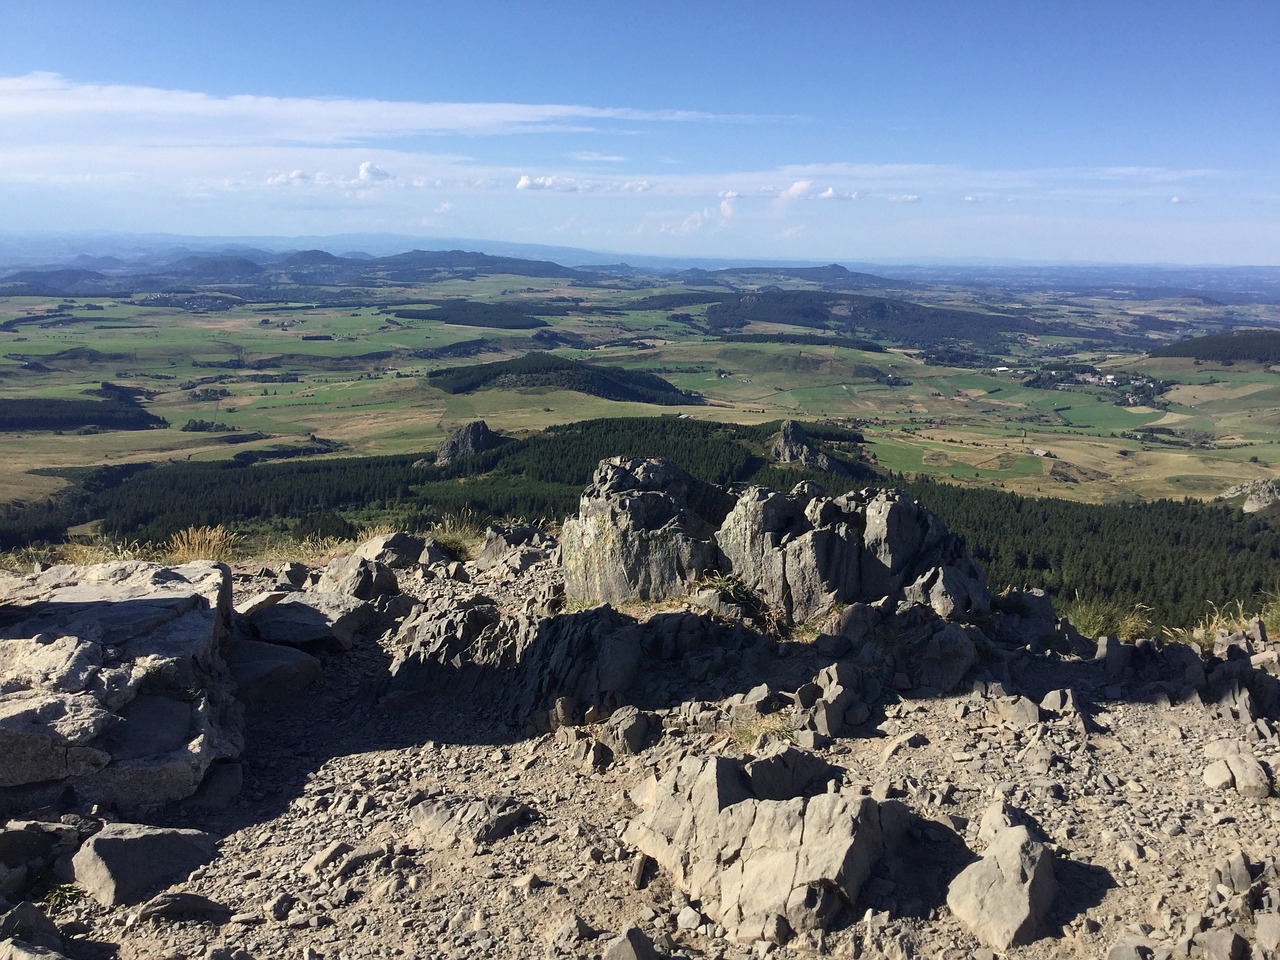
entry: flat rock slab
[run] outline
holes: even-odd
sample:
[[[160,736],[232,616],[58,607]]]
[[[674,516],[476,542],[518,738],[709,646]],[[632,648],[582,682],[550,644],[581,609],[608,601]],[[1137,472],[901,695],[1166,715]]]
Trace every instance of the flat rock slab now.
[[[460,844],[478,845],[492,842],[508,835],[534,816],[533,809],[509,796],[486,798],[450,797],[424,801],[411,808],[410,817],[422,841],[436,850]]]
[[[190,796],[212,761],[238,756],[243,735],[222,652],[230,628],[231,594],[229,569],[217,563],[197,562],[173,567],[130,561],[87,566],[58,566],[24,578],[0,573],[0,757],[0,810],[13,812],[50,802],[70,785],[80,800],[109,803],[128,811]]]
[[[216,839],[203,831],[161,828],[137,824],[118,823],[108,825],[88,839],[72,859],[74,879],[87,893],[104,906],[142,902],[154,887],[174,882],[216,856]]]

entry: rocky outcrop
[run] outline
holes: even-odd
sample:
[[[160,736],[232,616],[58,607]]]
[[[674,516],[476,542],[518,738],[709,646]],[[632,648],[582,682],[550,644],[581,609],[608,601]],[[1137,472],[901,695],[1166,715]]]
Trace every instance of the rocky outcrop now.
[[[618,458],[602,461],[581,499],[578,516],[565,522],[561,536],[566,595],[570,601],[619,604],[640,600],[659,600],[687,594],[694,583],[716,567],[715,527],[727,510],[728,498],[719,490],[693,478],[669,461]]]
[[[566,521],[562,547],[568,599],[615,604],[680,596],[700,577],[716,573],[733,577],[786,619],[805,622],[835,605],[877,600],[886,596],[926,604],[946,618],[984,615],[991,606],[985,576],[964,546],[934,515],[900,493],[870,490],[827,499],[813,485],[801,484],[787,495],[752,486],[725,509],[725,496],[692,480],[665,461],[615,459],[603,462],[581,502],[578,518]]]
[[[230,575],[237,606],[227,604],[225,570],[203,564],[217,587],[188,611],[223,610],[220,642],[191,629],[164,649],[216,651],[226,666],[199,673],[180,657],[132,687],[109,672],[136,643],[200,621],[168,610],[172,591],[204,597],[197,568],[149,568],[136,598],[99,606],[111,569],[62,572],[2,607],[4,629],[33,622],[0,642],[0,707],[48,697],[44,751],[5,724],[0,774],[31,764],[58,777],[3,788],[25,819],[0,823],[0,901],[0,956],[119,942],[122,956],[265,956],[356,954],[654,957],[871,956],[1099,956],[1274,957],[1280,948],[1280,856],[1271,776],[1280,760],[1280,648],[1259,622],[1207,639],[1204,649],[1153,640],[1087,642],[1057,618],[1043,593],[1009,593],[982,616],[985,593],[963,550],[929,514],[898,494],[870,491],[829,499],[812,487],[711,496],[695,484],[665,492],[643,461],[616,461],[602,502],[665,493],[668,520],[678,515],[716,548],[716,576],[663,604],[622,609],[567,604],[556,538],[529,526],[494,527],[475,559],[460,563],[414,537],[382,536],[322,568],[239,568]],[[89,786],[108,767],[184,755],[175,735],[235,683],[253,741],[242,759],[210,765],[198,792],[150,817],[165,827],[124,823]],[[818,610],[802,629],[785,630],[763,615],[771,603],[796,619]],[[614,556],[617,583],[658,558]],[[726,528],[741,532],[739,547],[720,543]],[[742,561],[725,573],[720,552]]]
[[[436,452],[435,465],[441,467],[456,463],[500,445],[504,442],[503,438],[489,429],[484,420],[477,420],[469,422],[450,431]]]
[[[1268,509],[1280,501],[1280,484],[1271,479],[1261,479],[1231,487],[1219,496],[1218,500],[1230,500],[1244,497],[1241,509],[1247,513],[1261,512]]]
[[[816,448],[802,426],[794,420],[786,420],[782,424],[770,450],[771,458],[778,463],[789,464],[796,464],[838,476],[845,476],[849,473],[844,466]]]
[[[239,710],[224,657],[231,613],[229,572],[218,564],[196,563],[170,568],[142,562],[123,562],[92,567],[54,567],[34,576],[0,578],[0,787],[0,807],[22,808],[71,789],[78,798],[134,811],[192,795],[213,762],[238,756],[243,744]]]

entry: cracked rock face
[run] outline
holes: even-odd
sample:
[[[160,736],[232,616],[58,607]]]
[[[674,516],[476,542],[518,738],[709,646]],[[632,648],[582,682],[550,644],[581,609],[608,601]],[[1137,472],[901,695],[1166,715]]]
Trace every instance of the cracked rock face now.
[[[33,576],[0,578],[0,740],[0,807],[20,807],[70,788],[81,798],[132,810],[154,806],[193,794],[212,762],[237,756],[243,744],[238,710],[223,654],[230,618],[230,580],[227,568],[207,562],[169,568],[143,562],[123,562],[89,567],[55,567]]]
[[[662,779],[653,778],[633,791],[632,798],[643,810],[625,829],[624,840],[655,860],[692,899],[716,905],[710,912],[738,941],[757,941],[783,921],[790,931],[807,932],[825,928],[858,894],[871,869],[892,843],[882,825],[880,805],[873,800],[825,793],[781,799],[760,799],[751,792],[751,781],[740,764],[727,758],[689,758],[675,766]]]

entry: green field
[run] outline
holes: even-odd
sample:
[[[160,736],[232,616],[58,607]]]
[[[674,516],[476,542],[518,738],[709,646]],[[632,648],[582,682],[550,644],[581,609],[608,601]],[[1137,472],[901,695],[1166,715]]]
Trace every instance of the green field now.
[[[1145,333],[1134,318],[1152,316],[1195,332],[1218,315],[1201,301],[1165,297],[1149,301],[951,286],[921,287],[911,294],[917,305],[1018,316],[1021,331],[966,345],[964,329],[954,330],[956,357],[976,356],[966,367],[924,362],[927,351],[895,342],[893,329],[836,330],[834,314],[826,332],[872,337],[889,349],[882,353],[826,344],[728,342],[706,327],[707,305],[627,309],[642,298],[701,291],[709,298],[771,290],[820,291],[813,282],[760,272],[750,281],[718,281],[701,288],[656,277],[583,281],[496,273],[365,291],[329,290],[344,303],[240,299],[229,310],[197,310],[103,297],[0,297],[0,398],[72,398],[107,382],[139,391],[146,410],[169,421],[169,429],[110,433],[5,432],[6,458],[0,466],[0,503],[48,496],[64,482],[32,470],[117,463],[224,459],[246,451],[300,447],[316,436],[340,444],[340,456],[430,452],[451,427],[479,417],[499,431],[522,435],[556,424],[603,417],[653,415],[658,408],[550,388],[511,387],[451,395],[429,385],[427,372],[549,350],[563,357],[654,373],[707,402],[662,411],[724,422],[755,423],[789,417],[842,422],[862,430],[877,461],[887,469],[952,478],[963,483],[1095,502],[1189,496],[1208,499],[1235,482],[1273,476],[1280,457],[1280,374],[1256,363],[1226,365],[1175,358],[1149,358],[1134,344],[1167,342],[1177,333]],[[395,310],[423,310],[449,297],[511,304],[549,324],[541,329],[498,329],[394,317]],[[1101,376],[1169,382],[1156,397],[1122,406],[1124,387],[1073,381],[1046,388],[1028,385],[1038,374],[1070,363],[1089,364]],[[732,332],[785,339],[815,332],[795,320],[753,319]],[[1233,305],[1233,317],[1280,326],[1274,304]],[[232,428],[228,433],[183,432],[189,420]],[[235,297],[236,288],[200,290]]]

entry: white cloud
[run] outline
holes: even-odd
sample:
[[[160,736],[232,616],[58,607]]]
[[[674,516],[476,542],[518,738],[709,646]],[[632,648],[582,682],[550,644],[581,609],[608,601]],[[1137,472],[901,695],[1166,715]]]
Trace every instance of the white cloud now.
[[[779,199],[788,200],[800,199],[808,196],[813,184],[813,180],[797,180],[789,187],[779,194]]]
[[[916,194],[896,194],[887,196],[887,199],[893,202],[910,203],[915,203],[920,201],[921,197]]]
[[[583,162],[594,163],[618,163],[625,162],[626,158],[618,155],[608,155],[593,151],[577,151],[567,154],[569,158]]]
[[[392,174],[369,161],[361,162],[356,179],[363,182],[382,182],[395,179]]]
[[[136,142],[143,139],[153,144],[224,144],[228,142],[277,142],[328,144],[412,136],[450,134],[483,135],[590,129],[596,125],[746,121],[756,118],[676,109],[647,110],[567,104],[425,102],[323,97],[217,96],[197,92],[140,86],[82,83],[51,73],[34,73],[23,76],[0,78],[0,122],[11,142],[32,134],[37,142],[75,142],[89,135],[117,142]],[[593,154],[591,160],[612,160],[604,154]]]

